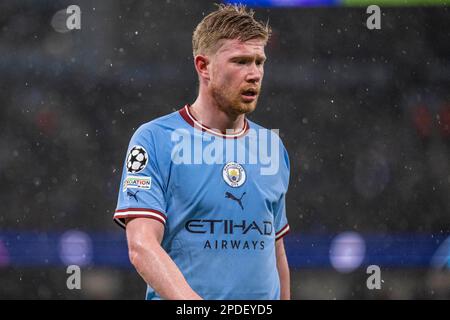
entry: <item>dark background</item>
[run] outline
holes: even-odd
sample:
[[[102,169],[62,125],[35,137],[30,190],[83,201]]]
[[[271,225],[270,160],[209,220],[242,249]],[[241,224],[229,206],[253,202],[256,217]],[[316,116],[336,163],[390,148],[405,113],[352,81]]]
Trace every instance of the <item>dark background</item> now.
[[[197,79],[193,64],[191,43],[192,31],[203,16],[215,9],[210,1],[129,1],[1,1],[0,9],[0,245],[0,298],[51,299],[99,298],[143,299],[145,287],[143,282],[129,264],[117,263],[111,258],[108,263],[87,262],[82,270],[82,290],[69,291],[66,287],[67,276],[63,260],[46,261],[45,255],[31,249],[35,238],[21,243],[29,249],[7,257],[8,248],[30,234],[51,245],[52,237],[71,230],[82,232],[94,240],[112,234],[124,250],[124,233],[112,221],[124,158],[129,139],[139,125],[193,102],[196,96]],[[302,241],[313,235],[326,242],[342,232],[358,232],[361,237],[403,235],[408,249],[417,246],[417,235],[436,242],[436,250],[450,233],[450,13],[449,7],[412,7],[382,8],[382,30],[367,30],[365,8],[335,8],[256,9],[257,19],[270,21],[274,35],[266,50],[268,57],[262,94],[257,109],[249,118],[265,127],[279,129],[290,156],[292,172],[286,207],[292,233],[288,253],[294,262]],[[426,263],[410,264],[394,257],[392,263],[381,266],[384,283],[381,290],[371,291],[366,288],[365,264],[351,273],[341,273],[326,263],[303,267],[301,262],[291,264],[293,299],[372,299],[450,298],[450,276],[447,268],[435,268]],[[58,12],[71,4],[78,4],[82,9],[81,30],[66,32]],[[29,250],[44,263],[32,263]]]

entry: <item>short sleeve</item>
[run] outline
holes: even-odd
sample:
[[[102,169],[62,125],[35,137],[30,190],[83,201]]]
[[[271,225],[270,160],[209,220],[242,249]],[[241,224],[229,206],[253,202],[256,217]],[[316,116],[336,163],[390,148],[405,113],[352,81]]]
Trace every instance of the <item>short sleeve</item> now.
[[[281,142],[280,144],[281,146],[283,157],[282,165],[280,169],[280,177],[282,180],[281,184],[283,189],[280,197],[277,203],[274,208],[275,233],[275,237],[276,241],[282,238],[289,233],[290,229],[287,218],[286,213],[286,194],[288,190],[290,170],[290,166],[288,154]]]
[[[275,214],[275,229],[276,231],[275,236],[276,240],[278,240],[285,236],[289,231],[289,226],[286,215],[285,204],[285,195],[283,195],[281,199],[280,199],[277,207],[277,211]]]
[[[127,151],[125,161],[123,166],[120,186],[118,194],[118,201],[114,216],[114,221],[125,228],[125,218],[143,217],[153,219],[158,221],[165,225],[167,217],[166,212],[166,203],[164,179],[161,168],[159,166],[157,148],[155,144],[154,134],[151,129],[144,125],[137,130],[131,139]]]

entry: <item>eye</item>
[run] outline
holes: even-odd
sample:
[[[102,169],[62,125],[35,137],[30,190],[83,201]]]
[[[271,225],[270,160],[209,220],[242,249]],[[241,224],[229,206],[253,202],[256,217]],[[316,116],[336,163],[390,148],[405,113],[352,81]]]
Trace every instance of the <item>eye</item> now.
[[[256,65],[259,66],[263,66],[265,62],[265,59],[257,59],[256,61]]]

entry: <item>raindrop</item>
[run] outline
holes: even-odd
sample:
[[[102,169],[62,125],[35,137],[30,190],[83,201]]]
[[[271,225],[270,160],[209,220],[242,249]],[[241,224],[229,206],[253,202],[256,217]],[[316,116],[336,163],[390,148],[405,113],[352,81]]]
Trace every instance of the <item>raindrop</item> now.
[[[33,180],[34,185],[37,187],[41,185],[41,179],[39,177],[35,177]]]

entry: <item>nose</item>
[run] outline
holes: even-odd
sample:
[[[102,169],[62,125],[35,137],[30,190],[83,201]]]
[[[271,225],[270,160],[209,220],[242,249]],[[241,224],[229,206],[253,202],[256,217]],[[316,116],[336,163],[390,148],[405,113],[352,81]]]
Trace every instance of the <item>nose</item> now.
[[[263,71],[262,67],[258,67],[255,63],[252,63],[249,67],[248,73],[246,77],[246,81],[251,83],[255,83],[256,84],[260,82],[263,76]]]

